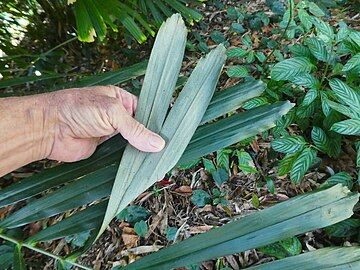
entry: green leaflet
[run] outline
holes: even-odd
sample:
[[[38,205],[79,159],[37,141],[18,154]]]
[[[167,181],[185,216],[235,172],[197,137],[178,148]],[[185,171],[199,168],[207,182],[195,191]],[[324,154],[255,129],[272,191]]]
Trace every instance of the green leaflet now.
[[[351,176],[346,172],[341,172],[337,173],[328,178],[322,185],[325,186],[329,186],[339,184],[343,184],[341,185],[346,186],[350,189],[352,189],[353,185],[353,180]]]
[[[185,48],[187,32],[183,20],[179,14],[175,14],[168,19],[161,27],[156,37],[145,76],[135,117],[139,122],[144,124],[149,129],[157,133],[161,130],[180,70]],[[119,202],[128,186],[144,160],[147,154],[138,150],[129,144],[125,149],[113,187],[105,217],[104,222],[99,234],[103,231],[114,216],[122,210],[119,207]]]
[[[164,149],[160,153],[147,154],[138,170],[130,180],[127,188],[117,190],[116,197],[118,207],[115,214],[122,210],[129,203],[141,193],[149,187],[156,181],[160,179],[177,163],[185,149],[202,118],[214,92],[218,78],[226,57],[224,48],[221,44],[205,58],[201,59],[191,75],[166,119],[163,127],[160,132],[161,136],[166,139],[167,143]],[[113,206],[111,202],[112,195],[111,194],[109,205]],[[111,222],[106,217],[106,215],[104,221]]]
[[[185,26],[179,15],[174,15],[162,26],[156,39],[149,63],[149,67],[145,77],[143,88],[141,92],[136,118],[150,129],[161,134],[167,140],[167,144],[161,153],[151,154],[142,153],[131,146],[126,147],[115,181],[102,227],[99,234],[104,230],[114,216],[119,212],[132,200],[155,181],[163,177],[165,173],[173,167],[181,156],[202,118],[214,92],[219,75],[226,57],[224,47],[220,46],[209,54],[205,59],[201,59],[186,84],[174,106],[171,110],[163,126],[162,126],[180,67],[185,46],[186,36]],[[175,68],[172,69],[174,78],[170,79],[170,83],[165,80],[169,77],[169,67],[159,65],[157,58],[161,58],[164,47],[163,43],[169,40],[168,35],[181,36],[174,46],[170,46],[170,50],[175,50],[166,53],[164,58],[168,61],[170,66],[175,62]],[[165,79],[158,74],[166,74]],[[181,51],[180,55],[176,56],[177,51]],[[149,85],[145,84],[148,77]],[[137,177],[142,180],[136,181]],[[156,70],[160,68],[160,72]],[[139,185],[140,181],[143,185]]]
[[[353,247],[336,247],[322,248],[315,251],[307,252],[299,255],[268,263],[263,264],[256,266],[248,268],[250,270],[267,270],[271,269],[282,270],[294,269],[309,270],[316,270],[320,269],[325,270],[344,270],[359,269],[360,265],[360,248],[355,246]]]
[[[134,269],[139,270],[143,269],[152,270],[170,269],[239,252],[258,247],[277,241],[291,237],[298,234],[318,228],[325,227],[343,220],[352,215],[352,208],[357,202],[359,194],[351,194],[347,188],[338,185],[325,190],[298,196],[287,201],[233,221],[219,228],[214,229],[206,233],[195,236],[169,247],[147,256],[125,267],[124,270]]]
[[[343,71],[345,72],[357,67],[360,67],[360,53],[358,53],[355,55],[349,60],[348,61],[344,66],[342,70]]]
[[[360,116],[360,95],[339,79],[331,79],[329,83],[331,88],[335,93],[341,101],[342,103],[348,105],[357,115],[359,119]]]
[[[321,128],[314,126],[311,132],[311,136],[312,140],[317,147],[322,151],[326,153],[327,153],[329,145],[329,142],[327,134]]]

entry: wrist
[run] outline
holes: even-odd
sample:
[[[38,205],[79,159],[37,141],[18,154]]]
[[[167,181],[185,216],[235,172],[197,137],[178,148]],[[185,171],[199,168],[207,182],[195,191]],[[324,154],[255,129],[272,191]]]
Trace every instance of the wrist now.
[[[31,97],[32,101],[32,107],[28,109],[33,112],[30,122],[31,126],[29,130],[31,130],[33,139],[33,150],[32,157],[33,161],[34,161],[46,158],[50,155],[53,145],[55,136],[56,122],[56,108],[53,103],[54,94],[50,93],[47,94],[35,95]]]

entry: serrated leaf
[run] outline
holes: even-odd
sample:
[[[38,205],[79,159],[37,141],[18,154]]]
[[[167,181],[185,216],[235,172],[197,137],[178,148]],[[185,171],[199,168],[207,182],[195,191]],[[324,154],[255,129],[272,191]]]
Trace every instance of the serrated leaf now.
[[[287,154],[282,160],[281,159],[279,163],[278,174],[279,176],[283,176],[290,172],[293,165],[293,164],[297,158],[299,156],[300,152],[298,152],[291,154]]]
[[[287,239],[275,243],[270,245],[259,248],[260,251],[270,256],[273,256],[279,259],[285,258],[285,257],[297,255],[301,253],[302,247],[301,242],[295,237]]]
[[[291,167],[290,177],[291,181],[295,183],[295,184],[299,184],[307,171],[315,160],[317,154],[316,150],[314,150],[310,148],[305,148],[300,154],[294,162],[292,168]]]
[[[346,72],[352,70],[350,69],[359,68],[360,66],[360,53],[355,54],[350,60],[347,61],[347,62],[344,66],[342,70],[342,71]]]
[[[287,59],[278,63],[272,68],[271,73],[271,77],[272,79],[277,81],[284,80],[293,80],[295,76],[299,75],[301,73],[306,73],[311,71],[313,67],[313,66],[308,58],[304,57],[295,57],[293,58]]]
[[[340,172],[333,175],[326,180],[323,185],[330,186],[332,186],[338,184],[343,184],[341,185],[346,186],[350,189],[352,189],[353,185],[353,180],[351,176],[346,172]]]
[[[329,141],[327,136],[326,134],[321,128],[314,126],[311,132],[311,136],[312,140],[317,147],[322,151],[326,153],[327,153],[329,145]]]
[[[336,132],[340,134],[347,135],[351,135],[360,136],[360,119],[348,119],[334,124],[331,128],[331,130]]]
[[[242,78],[248,76],[248,71],[246,67],[245,66],[241,66],[237,65],[236,66],[232,66],[228,67],[227,71],[227,75],[231,78]]]
[[[283,153],[289,154],[294,153],[303,149],[303,147],[307,144],[305,140],[302,136],[290,136],[288,137],[276,139],[275,140],[271,142],[271,147],[276,151]]]

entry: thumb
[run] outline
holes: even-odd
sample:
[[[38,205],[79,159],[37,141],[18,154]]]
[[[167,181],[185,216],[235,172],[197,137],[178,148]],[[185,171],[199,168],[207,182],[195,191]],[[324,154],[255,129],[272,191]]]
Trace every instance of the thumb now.
[[[118,115],[115,127],[120,134],[132,145],[136,148],[142,151],[147,152],[157,152],[161,151],[164,147],[165,143],[164,139],[157,134],[153,132],[148,129],[142,124],[137,121],[124,110],[121,109],[121,113],[116,114]]]

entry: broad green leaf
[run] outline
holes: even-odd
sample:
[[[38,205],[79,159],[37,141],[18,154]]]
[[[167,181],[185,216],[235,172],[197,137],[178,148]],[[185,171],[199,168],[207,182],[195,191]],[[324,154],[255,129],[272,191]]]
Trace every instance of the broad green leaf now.
[[[346,172],[340,172],[333,175],[326,180],[323,185],[328,186],[339,184],[343,184],[341,185],[346,186],[350,189],[352,189],[353,185],[353,180],[351,176]]]
[[[330,43],[334,38],[334,34],[333,29],[330,25],[329,23],[323,21],[323,20],[316,18],[315,17],[314,23],[317,33],[317,37],[318,37],[326,43]]]
[[[235,66],[231,66],[227,68],[227,75],[232,78],[240,78],[248,76],[248,71],[246,67],[245,66],[241,66],[237,65]]]
[[[299,184],[307,171],[315,160],[317,153],[316,151],[310,148],[305,148],[300,154],[294,162],[290,173],[290,178],[294,183]]]
[[[334,79],[330,80],[329,84],[331,88],[335,93],[342,103],[348,105],[358,116],[360,119],[360,95],[352,89],[346,84],[340,80],[338,79]]]
[[[66,242],[70,244],[73,248],[82,247],[83,247],[88,239],[89,239],[90,235],[90,231],[84,231],[84,232],[77,234],[65,237]]]
[[[124,270],[134,269],[138,270],[145,269],[149,270],[158,269],[171,269],[223,256],[240,252],[269,244],[279,240],[283,240],[298,234],[334,224],[351,216],[353,207],[357,202],[359,195],[357,194],[350,195],[348,189],[339,185],[329,189],[296,197],[271,207],[246,216],[203,234],[197,235],[147,256],[126,266]]]
[[[310,51],[306,46],[299,44],[295,44],[291,46],[289,46],[289,50],[292,52],[293,56],[298,57],[302,57],[311,58],[312,56],[311,52]]]
[[[340,134],[347,135],[351,135],[360,136],[360,119],[348,119],[334,124],[331,128],[331,130],[336,132]]]
[[[329,144],[329,140],[327,135],[326,134],[321,128],[314,126],[311,132],[311,138],[315,145],[316,146],[322,151],[326,153],[327,153],[329,147],[331,147]]]
[[[326,117],[330,115],[331,111],[331,106],[330,108],[329,103],[328,92],[322,91],[320,91],[321,103],[322,111]]]
[[[212,171],[212,176],[215,182],[219,187],[229,179],[229,175],[227,170],[226,169],[221,167],[221,168],[216,169],[213,173]]]
[[[272,79],[277,81],[284,80],[292,80],[298,75],[302,73],[306,73],[311,71],[313,67],[313,66],[308,58],[304,57],[296,57],[288,59],[287,59],[278,63],[272,68],[271,73],[271,77]]]
[[[282,138],[276,139],[273,141],[271,143],[272,148],[276,151],[283,153],[290,154],[302,150],[307,143],[306,142],[302,136],[296,136],[298,135],[294,136],[290,136]]]
[[[247,53],[247,51],[245,49],[238,47],[230,49],[227,52],[227,56],[230,58],[237,57],[235,58],[240,58],[244,57]]]
[[[359,68],[360,66],[360,53],[358,53],[355,55],[349,60],[347,62],[344,66],[342,70],[342,71],[346,72],[352,70],[350,69]]]
[[[168,227],[166,231],[166,236],[167,240],[172,241],[176,240],[175,239],[176,234],[178,230],[178,228],[174,227]]]
[[[290,172],[293,165],[298,156],[299,156],[300,152],[296,152],[292,154],[286,154],[286,156],[279,162],[278,175],[281,176],[285,175]]]
[[[293,269],[310,270],[324,269],[329,270],[343,270],[358,269],[360,266],[360,251],[359,247],[353,246],[355,247],[335,247],[321,248],[317,250],[304,253],[299,255],[268,263],[263,264],[248,268],[250,270],[266,270],[270,269],[283,270]]]
[[[26,267],[22,252],[21,250],[22,248],[20,244],[17,244],[14,249],[13,265],[13,269],[16,270],[25,270],[26,268]]]
[[[348,107],[339,103],[334,102],[330,100],[327,101],[329,107],[338,112],[351,118],[357,118],[358,116],[359,115]]]
[[[308,4],[309,9],[310,13],[312,13],[314,15],[318,17],[321,17],[325,15],[325,14],[321,8],[319,8],[319,7],[316,3],[309,1]]]
[[[238,33],[241,34],[245,32],[246,32],[246,31],[243,25],[239,23],[234,22],[231,24],[231,28],[233,31]]]
[[[203,159],[203,164],[205,168],[205,170],[207,170],[210,174],[214,172],[216,169],[215,165],[214,164],[211,160],[204,158]]]
[[[324,62],[328,62],[331,63],[332,61],[330,53],[329,53],[326,45],[323,41],[318,39],[314,37],[310,37],[312,38],[308,38],[305,40],[305,44],[307,45],[311,52],[314,57],[319,60]]]
[[[221,149],[217,151],[216,161],[217,167],[221,167],[225,169],[228,169],[230,164],[229,160],[229,156],[232,151],[229,149]]]
[[[318,91],[315,89],[311,88],[311,90],[310,88],[306,94],[305,94],[302,104],[306,106],[310,105],[317,97],[318,95]]]
[[[210,34],[210,37],[215,43],[220,44],[226,41],[226,40],[223,33],[219,31],[216,30],[214,31]]]
[[[335,237],[349,237],[358,234],[360,229],[360,219],[352,218],[350,218],[345,220],[325,228],[325,232],[330,236]]]
[[[134,229],[137,235],[139,235],[141,237],[145,237],[145,236],[148,232],[148,228],[147,223],[143,220],[140,221],[136,223],[135,222]]]
[[[305,9],[301,8],[298,11],[298,15],[301,22],[301,23],[304,27],[307,32],[310,31],[310,30],[312,26],[313,25],[311,16],[307,13]]]
[[[191,200],[193,204],[199,207],[203,207],[207,204],[211,202],[211,197],[208,192],[205,191],[201,189],[197,190],[194,190],[192,196],[191,195]]]
[[[286,257],[293,256],[297,255],[301,253],[302,247],[301,243],[296,236],[291,238],[287,239],[277,242],[273,244],[269,245],[259,248],[260,251],[270,256],[277,257],[275,258],[281,259]]]
[[[138,222],[142,220],[144,220],[148,218],[150,214],[146,208],[136,205],[131,205],[123,209],[117,216],[116,215],[117,219],[125,221],[130,223],[131,224],[137,223]]]
[[[179,14],[176,14],[171,17],[161,26],[154,43],[140,96],[135,118],[151,130],[158,133],[161,129],[164,122],[178,75],[180,70],[186,42],[186,29],[184,23]],[[130,145],[128,145],[125,149],[112,190],[108,207],[99,235],[103,232],[113,217],[123,209],[126,205],[119,209],[119,202],[130,184],[131,181],[145,159],[146,153],[140,151]]]
[[[296,84],[296,85],[300,85],[311,89],[318,89],[320,84],[319,80],[312,75],[313,74],[306,73],[302,73],[293,78],[292,82]]]
[[[246,174],[251,173],[257,173],[257,171],[252,158],[251,158],[250,154],[243,150],[237,151],[236,150],[236,155],[238,158],[238,168]]]

